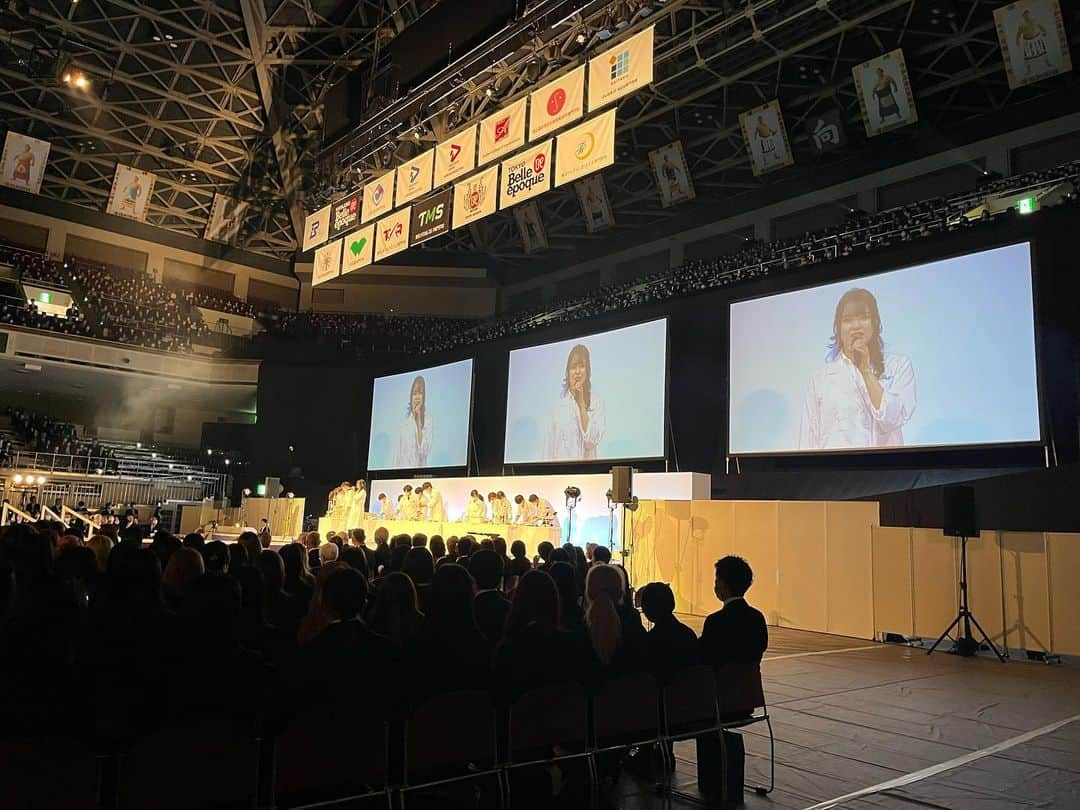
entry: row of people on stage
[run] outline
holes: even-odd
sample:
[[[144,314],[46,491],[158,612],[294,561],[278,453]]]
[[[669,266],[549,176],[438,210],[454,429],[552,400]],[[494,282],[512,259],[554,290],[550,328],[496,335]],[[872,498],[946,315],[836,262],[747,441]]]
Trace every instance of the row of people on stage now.
[[[472,489],[463,514],[457,519],[462,521],[559,527],[558,513],[549,501],[534,494],[527,497],[517,494],[512,505],[504,491],[489,492],[486,499],[478,490]],[[415,487],[407,483],[395,501],[383,493],[378,494],[379,512],[383,519],[447,521],[447,509],[441,492],[428,481]]]
[[[359,478],[353,486],[349,481],[343,481],[341,485],[332,490],[329,494],[327,516],[343,521],[346,526],[360,526],[367,509],[367,497],[366,482]]]

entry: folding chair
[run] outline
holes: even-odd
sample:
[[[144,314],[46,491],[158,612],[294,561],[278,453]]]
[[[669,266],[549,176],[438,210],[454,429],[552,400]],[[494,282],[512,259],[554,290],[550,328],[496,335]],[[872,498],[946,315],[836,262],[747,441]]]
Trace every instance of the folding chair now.
[[[273,750],[272,806],[284,808],[311,808],[364,799],[382,798],[392,810],[392,798],[389,774],[389,720],[386,716],[355,704],[328,703],[311,708],[293,719],[276,737]]]
[[[661,749],[662,726],[661,722],[660,695],[655,678],[649,673],[638,673],[624,676],[608,682],[592,700],[590,758],[596,784],[601,785],[601,755],[635,747],[654,746]],[[659,751],[661,766],[666,767],[667,759],[665,751]]]
[[[463,691],[439,695],[412,711],[405,724],[402,785],[398,789],[402,810],[408,792],[494,776],[501,806],[503,802],[503,788],[496,755],[496,711],[490,695],[483,691]]]
[[[662,690],[662,737],[660,747],[662,756],[665,760],[664,776],[659,790],[668,797],[675,796],[695,802],[697,797],[675,789],[672,784],[675,768],[673,746],[675,742],[692,739],[707,733],[720,732],[720,725],[717,704],[715,674],[710,666],[702,664],[689,667],[674,673]]]
[[[767,727],[770,746],[770,780],[768,789],[760,786],[753,788],[758,795],[766,795],[775,789],[775,740],[764,695],[760,669],[760,664],[729,664],[719,668],[716,673],[717,687],[716,691],[720,728],[724,730],[734,730],[765,721]],[[726,752],[721,734],[721,744],[726,764]],[[755,714],[759,708],[761,713]]]

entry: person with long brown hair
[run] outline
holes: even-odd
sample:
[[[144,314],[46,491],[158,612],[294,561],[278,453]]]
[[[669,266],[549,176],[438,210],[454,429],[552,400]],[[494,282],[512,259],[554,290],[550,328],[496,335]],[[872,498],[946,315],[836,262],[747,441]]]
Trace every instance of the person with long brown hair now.
[[[408,469],[420,469],[428,466],[428,458],[432,444],[432,425],[430,415],[426,406],[426,381],[422,375],[417,375],[411,384],[409,399],[405,415],[400,424],[393,463],[394,467]]]
[[[916,380],[909,357],[885,353],[882,321],[875,296],[866,289],[852,288],[842,295],[835,310],[832,335],[825,364],[812,375],[805,400],[800,429],[799,448],[807,450],[871,447],[901,447],[904,443],[902,427],[913,415],[916,404]]]
[[[576,344],[568,355],[561,393],[549,415],[545,439],[544,461],[595,459],[606,429],[606,412],[604,401],[593,388],[590,351],[584,344]]]

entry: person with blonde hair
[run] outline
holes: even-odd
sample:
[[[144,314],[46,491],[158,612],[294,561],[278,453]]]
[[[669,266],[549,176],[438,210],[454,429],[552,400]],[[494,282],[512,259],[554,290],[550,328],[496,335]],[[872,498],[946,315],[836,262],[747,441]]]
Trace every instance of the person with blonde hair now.
[[[606,676],[611,677],[633,669],[636,663],[644,630],[636,610],[625,604],[626,588],[624,576],[614,565],[596,564],[589,571],[586,578],[585,595],[585,622],[591,646]]]
[[[87,541],[86,545],[93,550],[96,560],[99,572],[104,573],[106,570],[108,558],[112,548],[112,541],[106,535],[98,534],[93,536]]]

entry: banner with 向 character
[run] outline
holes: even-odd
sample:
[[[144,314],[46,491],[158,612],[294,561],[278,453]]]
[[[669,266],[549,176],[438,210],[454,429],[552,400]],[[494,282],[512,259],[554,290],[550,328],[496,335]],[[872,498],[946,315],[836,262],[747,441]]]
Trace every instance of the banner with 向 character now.
[[[675,141],[649,153],[649,159],[661,198],[662,206],[666,208],[679,203],[694,199],[695,192],[686,163],[681,141]]]
[[[376,262],[404,250],[409,246],[409,239],[411,219],[411,208],[405,207],[377,221],[375,225],[375,241],[374,256]]]
[[[217,193],[214,193],[210,214],[204,232],[204,239],[232,246],[236,244],[237,238],[242,226],[249,204],[243,201]]]
[[[504,209],[548,191],[552,185],[552,165],[551,161],[553,141],[549,139],[521,152],[502,162],[499,208]]]
[[[746,111],[739,115],[739,123],[751,162],[753,172],[756,176],[791,165],[794,161],[778,100],[774,99],[763,105]]]
[[[589,233],[593,233],[614,227],[615,222],[602,174],[596,173],[586,178],[576,181],[574,185],[585,222],[586,228]]]
[[[1071,71],[1072,63],[1059,0],[1021,0],[994,10],[996,29],[1010,88],[1015,89],[1046,78]]]
[[[374,234],[375,223],[370,223],[360,227],[343,238],[341,275],[353,272],[371,264],[373,260]]]
[[[454,204],[452,226],[455,230],[492,214],[496,211],[499,175],[499,168],[497,164],[466,178],[454,185]]]
[[[512,103],[481,120],[479,126],[479,146],[478,163],[483,164],[519,148],[525,143],[526,127],[525,121],[528,97],[523,97],[517,101]]]
[[[412,159],[402,164],[397,168],[395,205],[400,206],[429,192],[432,188],[432,183],[434,160],[434,149],[428,149]]]
[[[435,148],[433,186],[438,187],[450,182],[472,171],[476,167],[477,141],[478,125],[473,125],[441,141]]]
[[[811,143],[817,154],[822,154],[840,149],[847,145],[847,136],[841,112],[835,108],[830,108],[808,115],[804,120],[804,124]]]
[[[107,213],[145,222],[150,200],[156,180],[156,175],[118,163],[106,208]]]
[[[872,137],[916,122],[918,118],[902,50],[897,49],[855,66],[852,70],[855,87],[867,136]]]
[[[395,172],[391,170],[366,182],[362,190],[361,217],[361,222],[368,222],[389,212],[393,207],[394,184]]]
[[[305,252],[327,241],[330,221],[331,206],[327,205],[315,212],[308,215],[305,220],[304,231],[301,251]]]
[[[588,111],[592,112],[653,81],[653,65],[654,27],[649,27],[588,61]]]
[[[552,131],[581,118],[584,112],[584,87],[585,65],[581,65],[568,73],[552,81],[530,94],[529,131],[529,139],[534,140]]]
[[[519,206],[514,209],[514,216],[523,244],[526,253],[531,254],[546,249],[549,245],[538,205],[534,200]]]
[[[49,142],[18,133],[9,130],[6,134],[2,157],[0,161],[0,184],[36,194],[40,191],[51,145]]]
[[[312,287],[316,286],[337,278],[340,274],[341,269],[342,247],[343,240],[339,239],[321,246],[315,251],[312,275]]]
[[[611,109],[580,124],[557,136],[555,186],[561,186],[613,164],[615,159],[615,109]]]
[[[360,192],[357,191],[331,204],[328,228],[328,238],[333,239],[356,228],[360,220]]]

